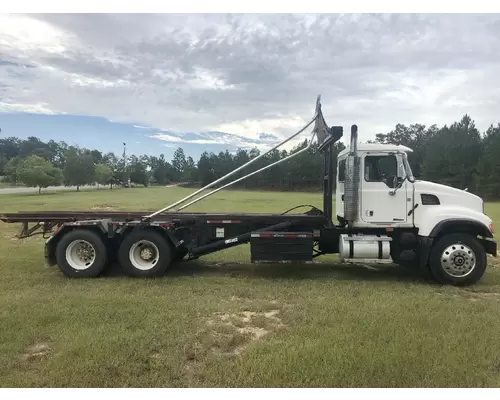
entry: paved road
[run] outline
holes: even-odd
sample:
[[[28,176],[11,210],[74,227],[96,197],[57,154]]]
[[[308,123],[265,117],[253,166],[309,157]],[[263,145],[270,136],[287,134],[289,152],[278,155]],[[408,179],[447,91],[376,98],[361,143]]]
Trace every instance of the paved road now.
[[[0,188],[0,194],[12,194],[33,193],[38,193],[38,188],[22,187],[17,187],[13,188]],[[47,188],[42,189],[42,194],[43,192],[66,191],[76,191],[76,186],[52,186]],[[84,187],[80,187],[80,190],[88,190],[97,189],[97,186],[88,186]],[[110,186],[100,186],[100,188],[107,188]]]

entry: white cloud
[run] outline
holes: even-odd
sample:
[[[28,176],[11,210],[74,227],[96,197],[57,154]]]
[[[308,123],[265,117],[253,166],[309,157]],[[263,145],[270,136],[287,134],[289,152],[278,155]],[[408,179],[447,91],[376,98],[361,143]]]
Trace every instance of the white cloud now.
[[[195,139],[191,140],[186,140],[179,137],[174,136],[167,134],[163,134],[159,134],[151,135],[150,137],[168,142],[175,143],[183,143],[204,144],[218,144],[219,142],[212,140]]]
[[[260,132],[269,132],[283,138],[301,128],[313,115],[316,95],[322,93],[323,109],[328,124],[348,127],[355,122],[360,128],[360,137],[364,140],[399,123],[449,124],[468,112],[482,129],[497,121],[500,105],[500,52],[500,17],[496,15],[199,15],[172,15],[38,14],[34,15],[0,15],[0,112],[66,113],[99,116],[115,121],[136,124],[136,128],[178,132],[226,131],[240,136],[225,138],[220,136],[198,138],[199,143],[249,144],[248,140],[258,141]],[[177,134],[173,137],[159,136],[159,140],[183,143]]]
[[[13,51],[17,51],[21,57],[24,55],[28,57],[32,51],[41,51],[49,53],[61,53],[67,50],[64,38],[68,38],[68,34],[48,23],[22,15],[12,14],[0,14],[0,44],[1,48]]]
[[[164,132],[160,132],[149,136],[151,138],[157,139],[166,142],[165,146],[170,147],[177,147],[182,143],[201,145],[222,145],[228,149],[248,149],[256,147],[260,150],[267,150],[277,143],[277,138],[265,138],[253,139],[242,136],[220,132],[208,132],[184,134],[179,132],[172,132],[168,133]]]
[[[278,131],[289,134],[286,135],[288,136],[299,130],[310,121],[314,114],[312,112],[308,121],[298,116],[280,116],[276,119],[269,119],[263,118],[259,120],[256,119],[252,120],[244,119],[246,120],[241,120],[235,123],[227,123],[212,127],[212,130],[225,132],[229,132],[240,135],[257,139],[262,132],[274,132]]]
[[[13,112],[21,112],[39,114],[55,115],[57,113],[47,107],[47,104],[41,103],[35,103],[31,104],[25,103],[20,104],[3,102],[0,101],[0,112],[10,113]]]
[[[194,89],[224,90],[235,89],[235,85],[227,85],[224,80],[219,77],[215,76],[209,71],[198,67],[194,67],[195,71],[194,78],[188,79],[188,84]]]

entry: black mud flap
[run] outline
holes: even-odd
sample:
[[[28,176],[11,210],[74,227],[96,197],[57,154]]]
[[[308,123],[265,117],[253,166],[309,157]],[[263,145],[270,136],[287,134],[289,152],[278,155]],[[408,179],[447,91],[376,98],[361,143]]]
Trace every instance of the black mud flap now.
[[[494,239],[490,238],[480,238],[480,240],[487,254],[490,254],[497,258],[497,243]]]
[[[427,265],[429,257],[433,242],[433,237],[428,237],[420,236],[418,237],[419,245],[418,257],[419,259],[419,267],[424,269]]]
[[[51,267],[56,266],[55,251],[48,240],[44,246],[44,257],[46,266]]]

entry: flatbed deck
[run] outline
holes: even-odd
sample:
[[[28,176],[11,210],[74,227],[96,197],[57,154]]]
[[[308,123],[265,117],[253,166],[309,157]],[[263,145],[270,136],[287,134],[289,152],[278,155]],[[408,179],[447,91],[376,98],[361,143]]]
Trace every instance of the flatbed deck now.
[[[176,212],[166,212],[157,215],[151,218],[151,222],[158,221],[188,220],[199,221],[206,220],[207,223],[231,223],[246,222],[250,220],[264,220],[272,224],[292,220],[308,222],[314,225],[326,223],[327,219],[323,214],[299,214],[295,213],[283,214],[259,213],[208,213],[200,212],[196,213]],[[27,212],[0,213],[0,221],[7,223],[34,222],[44,222],[57,223],[87,220],[106,219],[124,221],[136,221],[151,213],[151,211],[25,211]]]

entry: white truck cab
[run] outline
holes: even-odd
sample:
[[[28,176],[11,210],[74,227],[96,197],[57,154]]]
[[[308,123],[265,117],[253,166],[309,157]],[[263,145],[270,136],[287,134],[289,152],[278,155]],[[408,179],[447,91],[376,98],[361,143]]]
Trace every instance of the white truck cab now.
[[[407,155],[412,149],[400,145],[369,143],[356,144],[357,126],[350,146],[340,152],[337,159],[336,198],[336,214],[341,226],[348,227],[350,234],[341,235],[339,246],[342,261],[354,262],[362,257],[356,254],[375,254],[378,245],[380,259],[386,258],[401,265],[427,268],[438,281],[457,285],[473,283],[480,279],[486,269],[487,253],[496,256],[496,243],[493,239],[493,222],[484,212],[484,202],[480,197],[463,190],[432,182],[414,179]],[[380,233],[374,236],[373,231]]]
[[[357,146],[357,153],[360,159],[360,172],[359,215],[353,226],[360,228],[377,226],[392,227],[417,227],[421,236],[429,236],[434,228],[443,221],[450,219],[468,219],[484,226],[484,228],[493,231],[492,219],[484,214],[484,202],[480,197],[466,191],[436,183],[415,179],[408,161],[407,153],[413,151],[409,148],[399,145],[366,143],[362,143]],[[345,179],[345,163],[350,148],[346,148],[338,156],[338,168],[336,192],[336,212],[338,217],[344,218],[344,203],[343,199]]]

